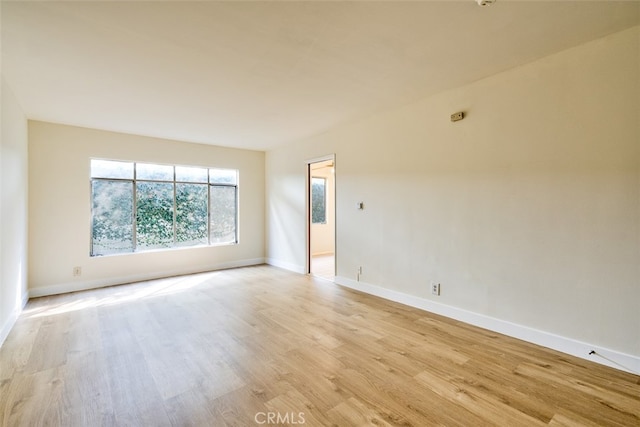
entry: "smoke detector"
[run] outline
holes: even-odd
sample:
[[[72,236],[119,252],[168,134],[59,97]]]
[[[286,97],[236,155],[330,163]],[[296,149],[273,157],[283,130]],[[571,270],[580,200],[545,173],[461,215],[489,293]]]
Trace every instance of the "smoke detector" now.
[[[497,0],[476,0],[477,4],[482,7],[489,6],[495,2]]]

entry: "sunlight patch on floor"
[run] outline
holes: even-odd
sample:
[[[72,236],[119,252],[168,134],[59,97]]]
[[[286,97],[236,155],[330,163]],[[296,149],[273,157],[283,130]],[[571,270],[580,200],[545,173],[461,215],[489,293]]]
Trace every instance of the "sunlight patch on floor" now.
[[[62,314],[88,308],[110,306],[132,302],[145,299],[180,293],[204,284],[211,284],[210,280],[221,273],[217,272],[204,273],[153,280],[135,284],[121,285],[123,289],[119,292],[104,297],[100,297],[102,289],[82,291],[88,293],[85,298],[77,299],[77,292],[73,301],[50,304],[44,302],[40,303],[37,299],[27,305],[22,314],[27,318],[35,318]]]

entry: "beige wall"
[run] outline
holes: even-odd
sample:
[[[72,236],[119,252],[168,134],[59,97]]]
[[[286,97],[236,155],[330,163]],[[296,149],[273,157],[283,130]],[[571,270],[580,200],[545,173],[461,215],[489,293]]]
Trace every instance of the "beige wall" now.
[[[262,263],[264,258],[264,153],[151,138],[34,121],[29,121],[29,148],[30,210],[29,288],[31,296],[120,283],[154,277],[208,270],[217,268]],[[90,158],[100,158],[239,169],[239,240],[239,245],[193,248],[99,257],[90,257],[90,187],[89,172]],[[81,277],[73,277],[73,266],[79,266],[83,269]]]
[[[304,160],[334,152],[339,165],[337,195],[337,254],[338,276],[355,282],[358,265],[364,268],[359,280],[392,291],[442,303],[461,310],[640,357],[640,39],[640,28],[636,27],[406,106],[328,132],[323,135],[266,153],[268,259],[275,264],[298,270],[304,267]],[[450,123],[449,114],[463,109],[468,115],[462,122]],[[429,281],[442,283],[442,294],[438,297],[430,295]],[[355,209],[358,200],[366,203],[363,212]]]
[[[27,120],[13,93],[2,77],[0,95],[1,103],[0,168],[0,345],[2,344],[26,300],[27,240],[27,162]]]

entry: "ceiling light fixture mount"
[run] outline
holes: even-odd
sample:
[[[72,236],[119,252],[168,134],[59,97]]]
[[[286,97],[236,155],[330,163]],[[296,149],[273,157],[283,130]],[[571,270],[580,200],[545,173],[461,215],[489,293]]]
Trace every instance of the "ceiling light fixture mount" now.
[[[493,4],[496,0],[476,0],[477,4],[482,7],[489,6]]]

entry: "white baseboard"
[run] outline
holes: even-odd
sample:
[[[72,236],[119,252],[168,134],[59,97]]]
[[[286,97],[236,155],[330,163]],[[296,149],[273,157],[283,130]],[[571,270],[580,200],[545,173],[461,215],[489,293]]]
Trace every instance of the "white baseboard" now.
[[[640,375],[640,357],[624,353],[543,331],[484,315],[407,294],[347,278],[339,276],[335,278],[335,283],[359,291],[457,320],[558,351],[584,359],[631,373]]]
[[[19,316],[20,312],[19,310],[14,310],[9,317],[2,326],[2,328],[0,331],[0,348],[5,341]]]
[[[23,309],[28,301],[29,296],[28,292],[24,292],[22,296],[21,303],[20,307],[16,307],[9,317],[2,326],[0,330],[0,348],[8,336],[11,330],[15,324]]]
[[[266,263],[273,266],[281,268],[301,274],[306,274],[304,266],[300,266],[295,264],[286,262],[271,258],[267,258]]]
[[[214,264],[198,268],[189,268],[172,270],[158,271],[135,275],[112,277],[83,281],[64,283],[43,287],[33,288],[29,290],[29,297],[32,298],[86,290],[122,284],[182,275],[191,274],[233,268],[264,264],[264,258],[255,258]]]
[[[330,255],[334,255],[334,251],[326,251],[322,252],[312,253],[312,256],[317,256]]]

